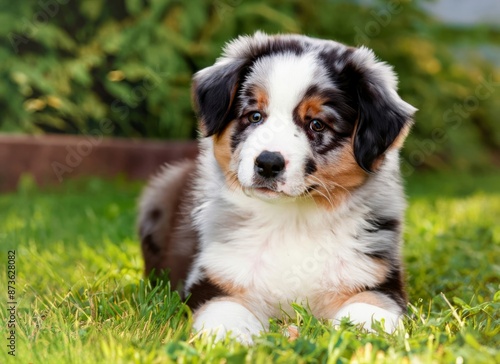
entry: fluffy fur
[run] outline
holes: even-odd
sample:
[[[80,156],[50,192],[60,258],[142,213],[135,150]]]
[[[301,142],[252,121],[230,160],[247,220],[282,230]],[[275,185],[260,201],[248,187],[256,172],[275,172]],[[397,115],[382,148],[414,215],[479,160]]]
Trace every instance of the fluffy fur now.
[[[393,332],[407,307],[400,250],[405,202],[400,180],[398,153],[411,125],[415,109],[398,97],[396,77],[391,67],[377,60],[371,50],[346,46],[336,42],[295,35],[270,36],[257,33],[231,41],[214,65],[198,72],[193,78],[193,96],[202,134],[199,159],[165,168],[146,188],[140,204],[139,227],[147,274],[168,270],[174,287],[184,281],[183,292],[194,312],[194,328],[217,334],[219,338],[229,331],[243,342],[251,342],[251,337],[267,327],[268,319],[291,311],[290,303],[297,302],[308,306],[317,317],[338,322],[345,316],[369,329],[373,320],[382,321],[387,332]]]

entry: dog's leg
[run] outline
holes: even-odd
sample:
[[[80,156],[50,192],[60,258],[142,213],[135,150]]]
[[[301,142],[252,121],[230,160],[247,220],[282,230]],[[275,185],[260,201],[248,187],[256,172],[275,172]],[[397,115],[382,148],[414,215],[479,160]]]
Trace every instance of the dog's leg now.
[[[249,344],[253,343],[252,335],[257,335],[262,331],[266,329],[266,325],[262,323],[250,310],[237,300],[231,297],[222,297],[208,301],[199,308],[195,311],[193,328],[199,332],[214,335],[217,341],[224,339],[227,333],[242,343]]]
[[[335,314],[333,320],[333,324],[339,324],[343,318],[348,318],[353,324],[360,324],[369,331],[373,331],[372,325],[374,321],[378,321],[387,333],[393,333],[401,324],[401,317],[403,313],[401,308],[394,300],[380,292],[367,291],[358,294],[352,297],[345,302]]]

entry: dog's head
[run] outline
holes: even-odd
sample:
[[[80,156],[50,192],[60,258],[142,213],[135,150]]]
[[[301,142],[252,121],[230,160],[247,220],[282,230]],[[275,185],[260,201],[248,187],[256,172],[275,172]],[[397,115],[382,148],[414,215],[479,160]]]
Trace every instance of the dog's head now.
[[[397,81],[391,67],[376,59],[372,51],[366,48],[352,48],[333,41],[320,40],[298,35],[269,36],[259,32],[252,36],[239,37],[226,46],[223,56],[212,66],[199,71],[194,77],[193,88],[194,103],[199,116],[201,130],[205,137],[213,137],[215,156],[230,185],[241,187],[247,193],[263,199],[309,196],[330,201],[334,189],[349,190],[361,185],[370,173],[376,173],[388,150],[400,147],[411,125],[415,109],[399,97],[396,91]]]

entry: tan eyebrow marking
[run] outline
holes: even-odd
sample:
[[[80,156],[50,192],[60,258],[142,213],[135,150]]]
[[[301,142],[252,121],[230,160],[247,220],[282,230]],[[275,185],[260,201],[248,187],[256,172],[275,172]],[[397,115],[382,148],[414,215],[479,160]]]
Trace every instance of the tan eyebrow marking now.
[[[323,105],[326,99],[318,96],[311,96],[313,97],[308,97],[300,103],[297,109],[297,113],[300,120],[301,121],[305,122],[311,118],[311,116],[315,116],[321,113],[323,109]]]

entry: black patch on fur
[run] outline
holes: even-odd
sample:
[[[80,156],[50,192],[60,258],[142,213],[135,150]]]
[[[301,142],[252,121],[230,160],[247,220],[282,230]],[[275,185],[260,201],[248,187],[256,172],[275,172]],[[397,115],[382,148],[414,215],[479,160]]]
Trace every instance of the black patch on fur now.
[[[304,53],[305,48],[306,44],[302,41],[294,39],[274,38],[270,38],[265,42],[260,42],[249,47],[247,55],[251,58],[253,63],[257,58],[269,55],[274,54],[290,53],[296,55],[300,55]]]
[[[244,140],[248,133],[245,133],[245,130],[250,127],[255,126],[255,125],[250,123],[238,122],[235,126],[231,136],[231,151],[234,152],[238,145]]]
[[[319,86],[317,85],[313,85],[309,86],[304,95],[304,99],[314,96],[319,93]]]
[[[250,103],[257,103],[257,101],[254,97],[254,91],[252,87],[247,87],[243,93],[242,91],[242,96]]]
[[[199,307],[204,303],[214,298],[224,296],[226,295],[222,289],[216,285],[211,282],[208,278],[205,277],[190,287],[190,296],[186,304],[193,310]]]
[[[142,245],[147,249],[154,254],[158,254],[160,252],[160,248],[155,242],[153,238],[152,234],[146,234],[142,240]]]
[[[338,135],[333,135],[328,142],[324,142],[319,144],[317,148],[317,153],[322,155],[328,153],[328,152],[337,148],[341,146],[344,143],[342,143],[345,138],[346,137],[336,136]]]
[[[392,299],[404,310],[406,310],[407,299],[404,284],[402,270],[399,265],[399,259],[394,255],[398,253],[389,247],[384,250],[377,251],[365,252],[366,255],[372,258],[385,261],[386,263],[391,269],[383,282],[375,287],[370,287],[369,290],[379,292],[388,296]],[[381,231],[394,232],[392,239],[394,243],[392,246],[396,246],[400,235],[402,225],[400,220],[396,218],[387,218],[380,217],[367,220],[372,227],[365,229],[365,232],[369,234],[376,234]],[[389,238],[385,234],[384,239]]]
[[[394,233],[391,238],[396,246],[400,238],[401,228],[401,220],[394,218],[377,218],[375,219],[370,219],[366,220],[371,226],[363,230],[367,234],[376,234],[381,231],[386,231]],[[389,261],[396,261],[393,256],[393,252],[386,249],[382,250],[373,250],[368,252],[364,252],[364,254],[372,258],[381,259]],[[385,234],[380,237],[387,240],[388,238],[386,234]],[[362,234],[361,239],[364,238]]]
[[[322,52],[320,57],[328,71],[331,78],[346,97],[347,103],[350,107],[354,106],[358,113],[357,118],[356,130],[354,136],[354,154],[357,162],[366,172],[371,172],[373,164],[377,158],[381,156],[394,141],[405,125],[411,122],[411,115],[406,112],[397,101],[389,98],[390,93],[386,85],[379,83],[377,79],[370,74],[373,70],[359,67],[352,60],[352,55],[356,50],[352,48],[348,48],[343,54],[337,49]]]
[[[405,313],[407,302],[407,296],[404,287],[404,281],[402,271],[399,266],[393,266],[391,270],[385,280],[380,284],[375,287],[372,287],[368,290],[382,293],[388,296],[396,302],[401,308]]]
[[[161,214],[161,210],[159,209],[154,209],[150,211],[149,216],[153,222],[155,222],[160,218]]]
[[[317,168],[316,164],[314,160],[309,158],[306,163],[305,168],[305,174],[308,175],[313,174],[315,171],[316,173]]]
[[[372,227],[364,230],[369,233],[375,233],[381,230],[385,230],[392,231],[397,233],[399,232],[401,227],[401,223],[400,220],[396,219],[390,219],[380,218],[376,219],[367,220],[368,223],[369,222]]]

